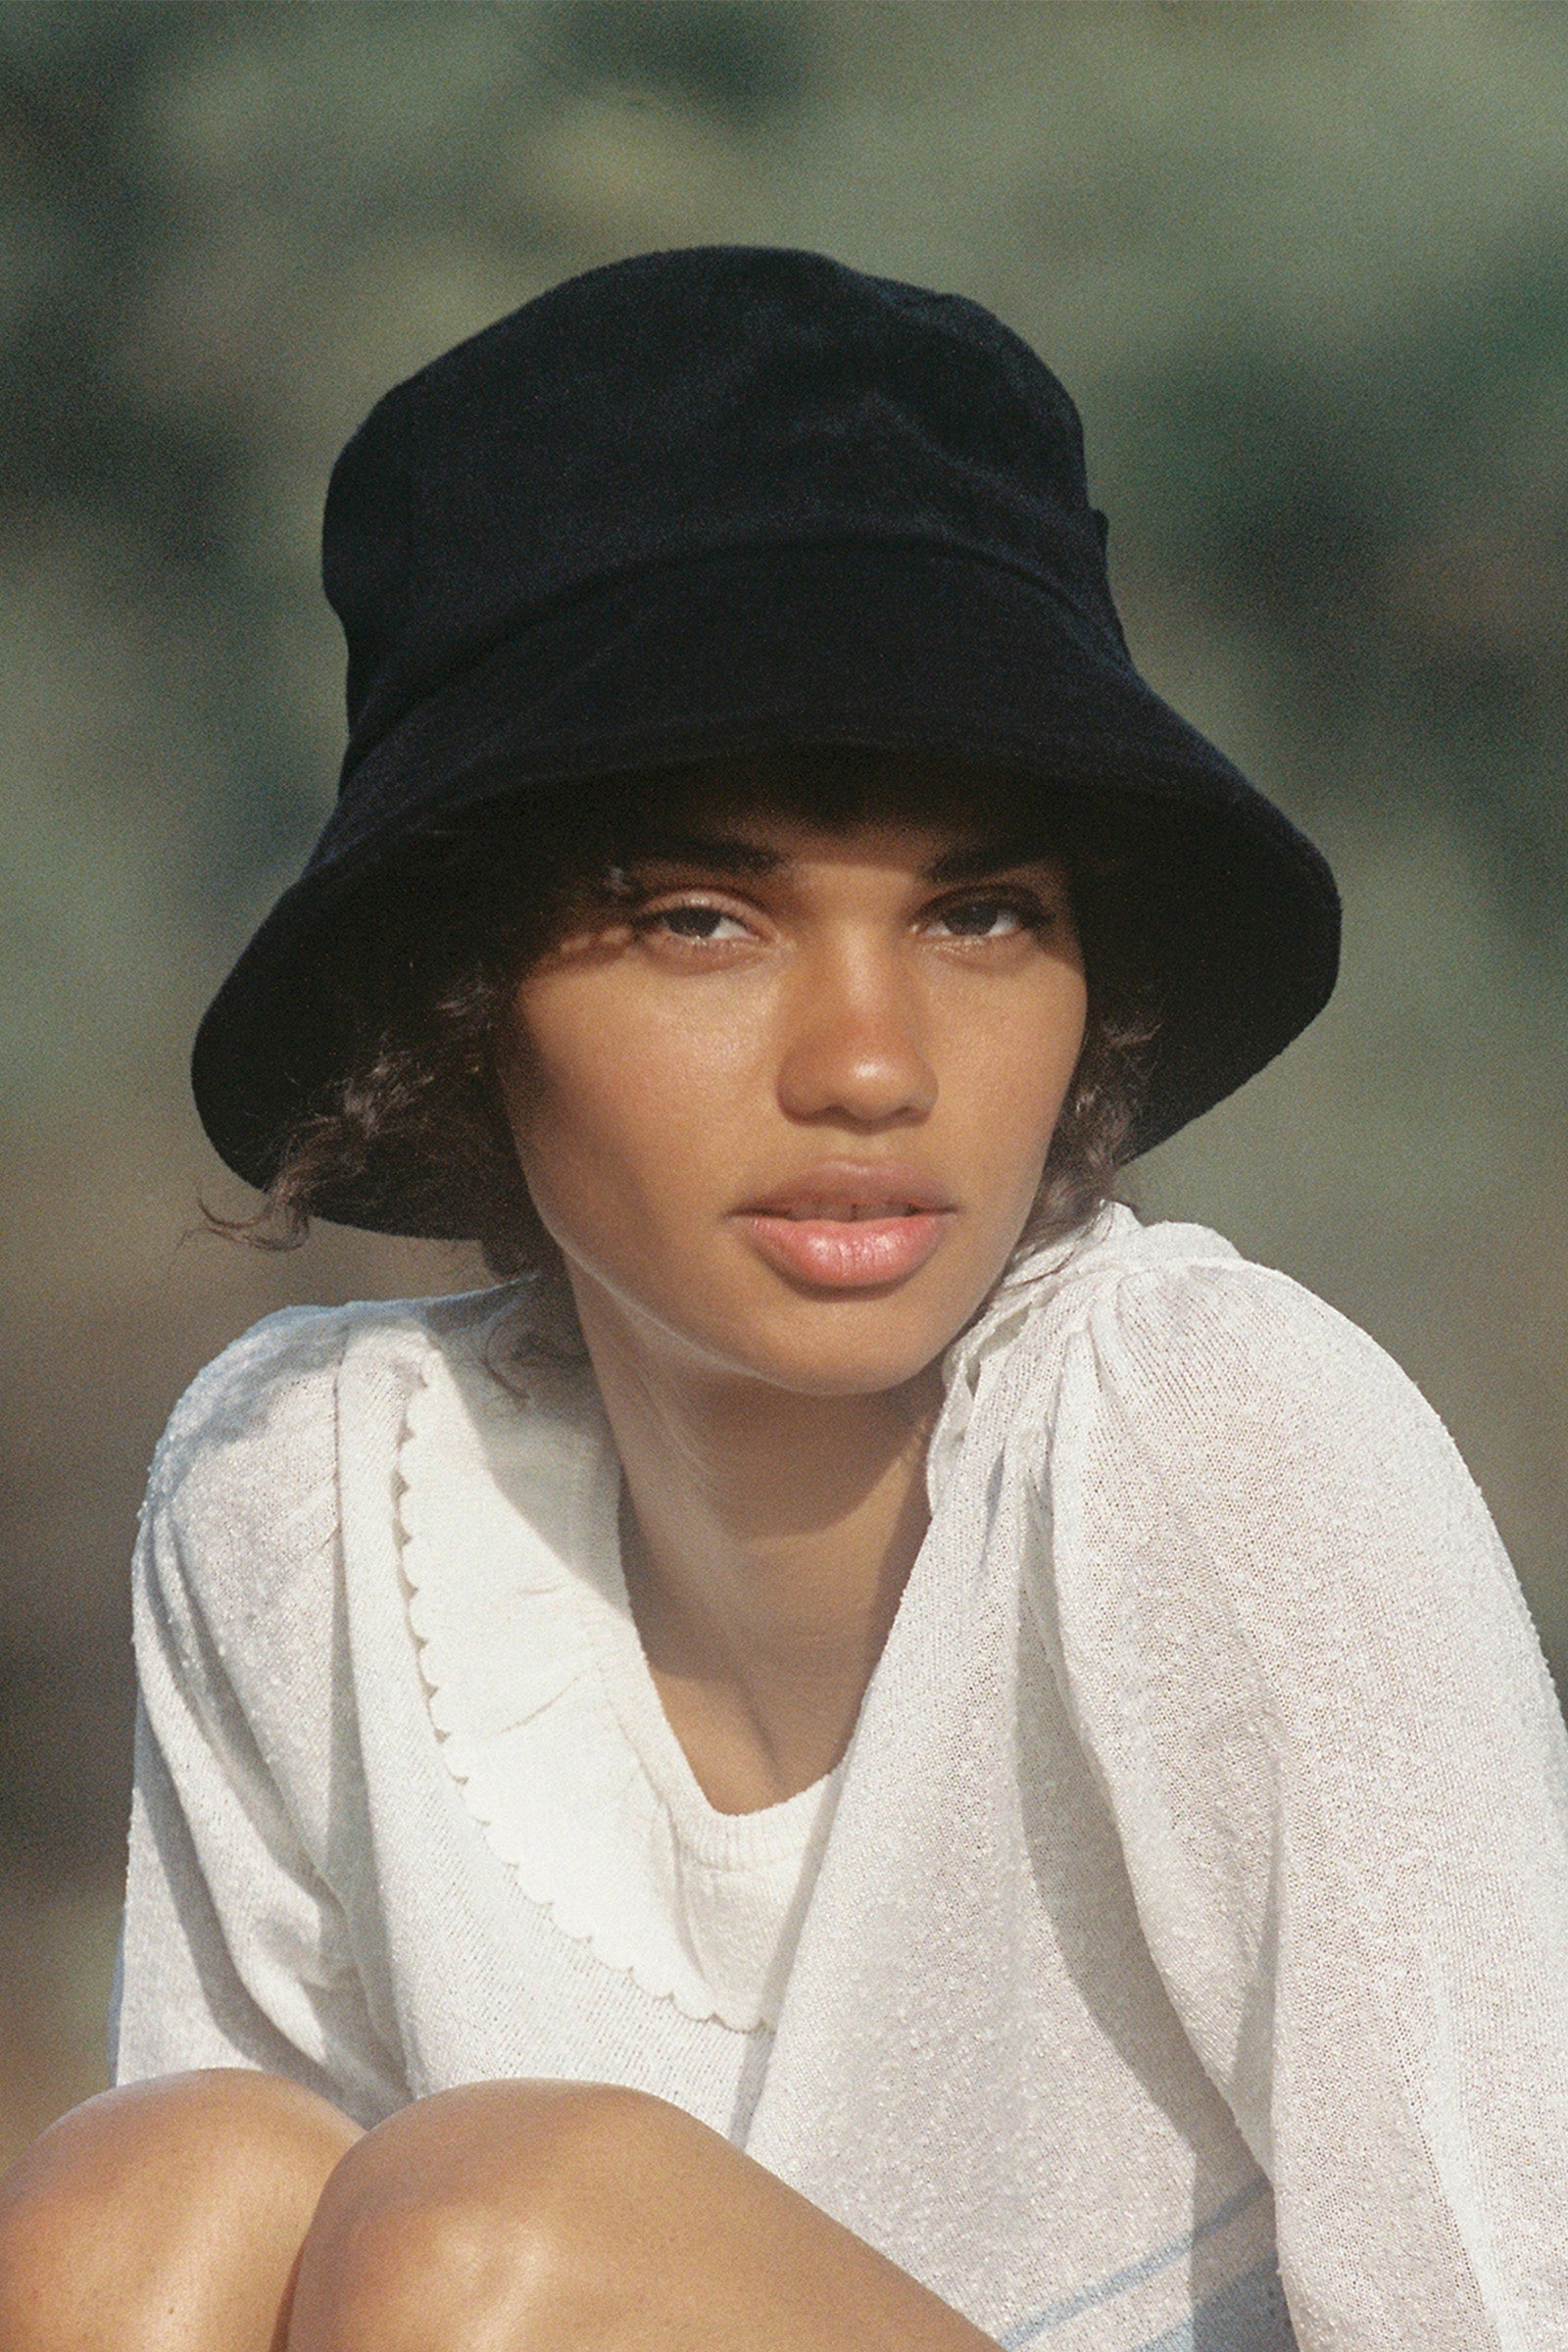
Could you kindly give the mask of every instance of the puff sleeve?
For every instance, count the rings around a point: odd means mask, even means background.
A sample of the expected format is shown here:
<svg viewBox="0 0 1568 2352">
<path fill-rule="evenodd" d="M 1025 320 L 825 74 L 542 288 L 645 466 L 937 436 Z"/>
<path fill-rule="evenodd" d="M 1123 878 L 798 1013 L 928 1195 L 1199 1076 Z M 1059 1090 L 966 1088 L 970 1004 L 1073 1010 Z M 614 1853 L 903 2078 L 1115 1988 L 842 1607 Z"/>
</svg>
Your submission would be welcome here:
<svg viewBox="0 0 1568 2352">
<path fill-rule="evenodd" d="M 1032 1595 L 1057 1677 L 1120 1835 L 1145 1937 L 1182 2025 L 1274 2187 L 1282 2278 L 1301 2352 L 1547 2352 L 1568 2337 L 1568 1743 L 1524 1601 L 1484 1505 L 1444 1428 L 1403 1374 L 1365 1335 L 1283 1277 L 1235 1261 L 1136 1272 L 1106 1285 L 1066 1346 L 1052 1444 L 1038 1485 L 1043 1535 Z"/>
<path fill-rule="evenodd" d="M 126 1906 L 110 2055 L 119 2082 L 202 2066 L 249 2066 L 282 2074 L 324 2095 L 365 2123 L 379 2120 L 407 2098 L 387 2023 L 375 2015 L 357 1957 L 357 1924 L 374 1914 L 342 1627 L 335 1469 L 334 1380 L 344 1335 L 334 1315 L 296 1309 L 262 1323 L 203 1373 L 175 1409 L 153 1465 L 134 1564 L 133 1599 L 139 1697 Z"/>
</svg>

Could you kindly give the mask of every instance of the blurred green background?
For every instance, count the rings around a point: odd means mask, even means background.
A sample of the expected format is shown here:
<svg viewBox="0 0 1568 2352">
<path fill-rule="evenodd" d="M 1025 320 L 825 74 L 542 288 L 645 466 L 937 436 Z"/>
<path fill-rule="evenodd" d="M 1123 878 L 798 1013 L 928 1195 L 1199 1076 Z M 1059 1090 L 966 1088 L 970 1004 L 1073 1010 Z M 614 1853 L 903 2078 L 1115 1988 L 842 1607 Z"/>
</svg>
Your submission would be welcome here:
<svg viewBox="0 0 1568 2352">
<path fill-rule="evenodd" d="M 1568 1669 L 1568 12 L 1556 5 L 25 5 L 0 0 L 0 769 L 5 1369 L 0 1658 L 0 2160 L 98 2081 L 129 1768 L 125 1561 L 148 1452 L 177 1390 L 234 1332 L 278 1302 L 446 1287 L 476 1278 L 461 1255 L 324 1232 L 294 1257 L 261 1257 L 192 1234 L 197 1195 L 238 1205 L 187 1104 L 183 1062 L 196 1013 L 327 806 L 341 738 L 339 644 L 316 582 L 318 514 L 331 457 L 376 394 L 447 344 L 575 270 L 647 247 L 705 240 L 792 243 L 982 299 L 1040 348 L 1079 398 L 1131 641 L 1148 673 L 1325 842 L 1346 887 L 1347 974 L 1331 1010 L 1284 1062 L 1136 1174 L 1145 1210 L 1197 1216 L 1320 1290 L 1396 1352 L 1447 1419 L 1494 1509 L 1557 1669 Z"/>
</svg>

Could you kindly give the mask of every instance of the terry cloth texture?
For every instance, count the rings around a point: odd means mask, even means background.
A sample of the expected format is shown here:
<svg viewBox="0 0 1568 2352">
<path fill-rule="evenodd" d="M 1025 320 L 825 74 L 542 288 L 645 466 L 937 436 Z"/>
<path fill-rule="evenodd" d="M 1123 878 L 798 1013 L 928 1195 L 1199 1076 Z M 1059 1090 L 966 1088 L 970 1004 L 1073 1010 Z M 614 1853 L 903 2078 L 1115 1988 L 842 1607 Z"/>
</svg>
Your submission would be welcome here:
<svg viewBox="0 0 1568 2352">
<path fill-rule="evenodd" d="M 517 1294 L 273 1316 L 208 1368 L 176 1410 L 155 1463 L 135 1574 L 141 1715 L 117 2077 L 215 2063 L 275 2068 L 370 2122 L 428 2090 L 507 2075 L 621 2082 L 669 2098 L 727 2133 L 1010 2347 L 1136 2352 L 1562 2352 L 1568 2331 L 1568 1742 L 1520 1594 L 1481 1500 L 1436 1417 L 1375 1344 L 1306 1293 L 1196 1227 L 1148 1228 L 1115 1210 L 1071 1247 L 1029 1258 L 947 1358 L 948 1397 L 929 1457 L 934 1517 L 834 1788 L 736 1823 L 711 1814 L 647 1738 L 653 1694 L 608 1544 L 615 1467 L 593 1397 L 559 1380 L 522 1405 L 486 1384 L 485 1348 Z"/>
</svg>

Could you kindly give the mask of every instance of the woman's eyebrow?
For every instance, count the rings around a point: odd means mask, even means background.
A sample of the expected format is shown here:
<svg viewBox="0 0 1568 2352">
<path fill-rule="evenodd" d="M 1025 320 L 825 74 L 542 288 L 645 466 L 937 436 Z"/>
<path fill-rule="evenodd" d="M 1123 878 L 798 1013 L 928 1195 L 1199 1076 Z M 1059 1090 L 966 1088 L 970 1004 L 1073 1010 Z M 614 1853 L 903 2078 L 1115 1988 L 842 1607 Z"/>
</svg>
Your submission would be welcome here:
<svg viewBox="0 0 1568 2352">
<path fill-rule="evenodd" d="M 722 872 L 752 875 L 776 872 L 794 862 L 787 855 L 736 837 L 696 835 L 662 831 L 640 839 L 635 853 L 624 859 L 625 868 L 656 862 L 697 866 Z M 1003 839 L 949 850 L 922 870 L 921 880 L 934 885 L 967 881 L 1042 860 L 1039 845 L 1019 839 Z"/>
<path fill-rule="evenodd" d="M 922 878 L 928 883 L 938 885 L 978 879 L 1022 865 L 1043 862 L 1045 855 L 1037 843 L 1014 838 L 998 840 L 967 847 L 960 847 L 944 854 L 924 869 Z"/>
<path fill-rule="evenodd" d="M 790 861 L 779 853 L 733 837 L 690 835 L 662 832 L 641 838 L 635 852 L 622 861 L 628 868 L 655 862 L 693 865 L 735 874 L 758 874 L 773 872 Z"/>
</svg>

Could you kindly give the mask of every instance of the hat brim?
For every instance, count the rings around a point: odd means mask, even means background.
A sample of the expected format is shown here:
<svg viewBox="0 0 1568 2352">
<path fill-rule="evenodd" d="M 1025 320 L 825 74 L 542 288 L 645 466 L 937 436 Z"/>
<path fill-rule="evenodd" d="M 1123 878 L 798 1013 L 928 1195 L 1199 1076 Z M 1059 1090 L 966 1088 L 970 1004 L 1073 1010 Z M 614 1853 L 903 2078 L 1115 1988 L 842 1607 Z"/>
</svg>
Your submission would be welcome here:
<svg viewBox="0 0 1568 2352">
<path fill-rule="evenodd" d="M 356 1047 L 337 993 L 324 983 L 354 912 L 419 833 L 502 799 L 536 807 L 541 826 L 560 830 L 587 782 L 748 752 L 837 744 L 1006 767 L 1048 798 L 1113 814 L 1133 917 L 1117 947 L 1118 969 L 1160 1016 L 1134 1152 L 1144 1152 L 1234 1091 L 1291 1042 L 1326 1004 L 1337 974 L 1341 910 L 1323 857 L 1219 751 L 1156 696 L 1105 633 L 1039 576 L 917 542 L 745 548 L 618 579 L 551 609 L 410 708 L 353 771 L 303 873 L 260 926 L 209 1008 L 196 1038 L 191 1075 L 202 1125 L 225 1163 L 254 1186 L 271 1181 L 290 1131 L 347 1072 Z M 426 1173 L 419 1214 L 397 1212 L 397 1170 L 374 1166 L 332 1214 L 374 1230 L 466 1239 L 462 1216 L 434 1211 Z"/>
</svg>

